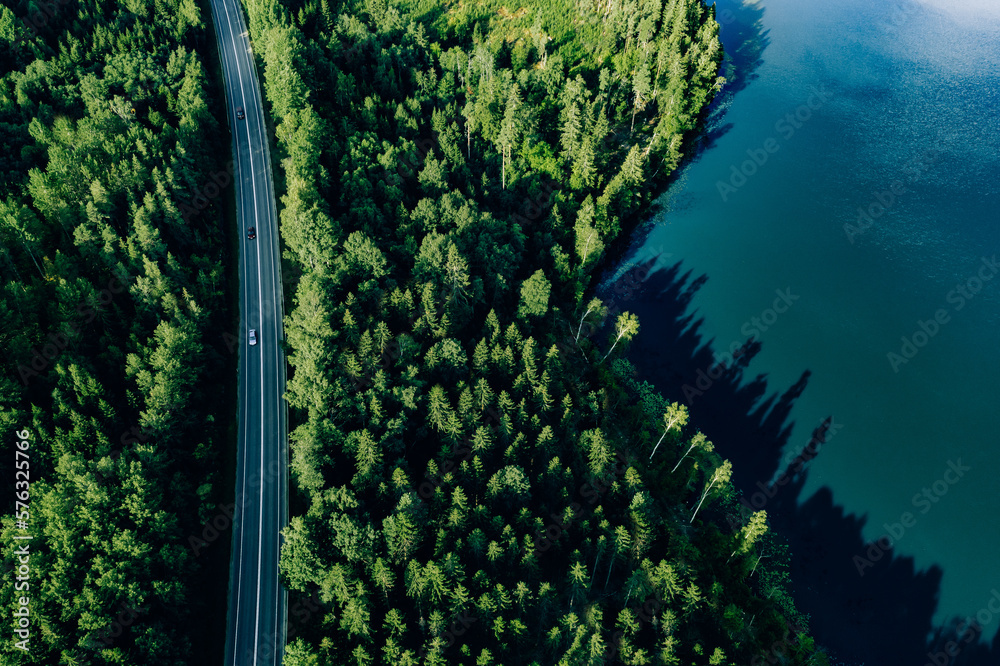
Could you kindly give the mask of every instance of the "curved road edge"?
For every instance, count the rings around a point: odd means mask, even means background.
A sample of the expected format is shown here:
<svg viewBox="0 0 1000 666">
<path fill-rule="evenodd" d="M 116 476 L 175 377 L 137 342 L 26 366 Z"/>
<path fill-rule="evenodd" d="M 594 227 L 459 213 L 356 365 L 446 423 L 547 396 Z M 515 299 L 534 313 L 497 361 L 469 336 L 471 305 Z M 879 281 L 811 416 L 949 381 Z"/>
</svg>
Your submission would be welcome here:
<svg viewBox="0 0 1000 666">
<path fill-rule="evenodd" d="M 282 663 L 287 615 L 287 591 L 280 584 L 277 573 L 282 530 L 288 524 L 287 405 L 284 400 L 286 367 L 280 343 L 283 338 L 283 300 L 276 206 L 262 99 L 242 6 L 235 0 L 211 0 L 212 15 L 223 72 L 227 113 L 233 139 L 235 193 L 240 237 L 240 290 L 241 322 L 238 371 L 239 390 L 238 445 L 225 659 L 227 666 L 276 666 Z M 256 344 L 249 344 L 248 330 L 256 330 Z M 256 227 L 256 239 L 247 238 L 247 228 Z M 237 108 L 243 108 L 243 118 L 237 118 Z"/>
</svg>

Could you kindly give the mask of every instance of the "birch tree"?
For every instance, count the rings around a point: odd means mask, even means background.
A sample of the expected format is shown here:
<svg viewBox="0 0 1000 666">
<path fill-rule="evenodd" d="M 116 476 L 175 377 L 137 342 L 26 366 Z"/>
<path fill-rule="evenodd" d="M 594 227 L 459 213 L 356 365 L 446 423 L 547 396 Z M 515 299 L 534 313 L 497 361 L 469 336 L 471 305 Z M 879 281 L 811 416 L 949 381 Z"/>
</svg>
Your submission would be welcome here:
<svg viewBox="0 0 1000 666">
<path fill-rule="evenodd" d="M 686 406 L 682 404 L 674 402 L 668 406 L 666 411 L 663 416 L 665 427 L 664 431 L 652 452 L 649 459 L 651 460 L 658 447 L 666 435 L 672 428 L 676 427 L 679 431 L 688 421 L 688 411 Z"/>
<path fill-rule="evenodd" d="M 696 448 L 702 448 L 706 452 L 710 452 L 714 449 L 713 443 L 707 440 L 703 433 L 699 432 L 692 437 L 689 448 L 671 471 L 672 474 L 684 459 Z"/>
<path fill-rule="evenodd" d="M 617 318 L 614 336 L 614 341 L 611 347 L 602 360 L 606 359 L 611 353 L 620 340 L 624 339 L 629 340 L 635 336 L 639 330 L 639 321 L 637 316 L 628 312 L 624 312 Z"/>
<path fill-rule="evenodd" d="M 738 547 L 732 552 L 730 559 L 738 552 L 748 552 L 758 538 L 767 532 L 767 516 L 765 511 L 761 510 L 753 513 L 747 525 L 740 530 L 738 535 L 739 543 Z"/>
<path fill-rule="evenodd" d="M 732 466 L 729 460 L 725 460 L 722 465 L 715 470 L 710 480 L 707 484 L 699 502 L 689 522 L 693 523 L 695 517 L 705 499 L 713 488 L 721 486 L 730 481 L 732 472 Z"/>
<path fill-rule="evenodd" d="M 576 334 L 575 341 L 578 342 L 582 327 L 587 316 L 592 312 L 596 312 L 599 316 L 603 315 L 606 309 L 600 299 L 594 297 L 588 304 L 587 309 L 581 317 L 579 326 Z"/>
</svg>

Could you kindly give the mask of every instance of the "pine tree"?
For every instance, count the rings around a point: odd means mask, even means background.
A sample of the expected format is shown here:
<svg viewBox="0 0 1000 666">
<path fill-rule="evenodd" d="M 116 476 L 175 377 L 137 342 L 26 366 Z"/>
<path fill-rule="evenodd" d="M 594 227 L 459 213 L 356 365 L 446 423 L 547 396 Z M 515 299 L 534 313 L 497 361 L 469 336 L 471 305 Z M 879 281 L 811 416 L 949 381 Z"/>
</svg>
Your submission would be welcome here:
<svg viewBox="0 0 1000 666">
<path fill-rule="evenodd" d="M 389 592 L 394 586 L 394 577 L 392 571 L 381 557 L 378 557 L 372 567 L 372 580 L 381 590 L 386 601 L 388 601 L 388 596 Z"/>
<path fill-rule="evenodd" d="M 430 423 L 440 432 L 444 432 L 448 429 L 448 425 L 452 412 L 448 398 L 443 387 L 439 385 L 435 385 L 430 390 L 428 394 L 428 415 Z"/>
<path fill-rule="evenodd" d="M 487 365 L 490 359 L 488 346 L 484 338 L 477 343 L 473 356 L 473 368 L 478 372 L 484 372 L 488 369 Z M 480 379 L 479 382 L 484 382 L 484 379 Z M 477 384 L 477 391 L 478 389 L 478 382 Z"/>
<path fill-rule="evenodd" d="M 630 134 L 634 129 L 635 116 L 638 111 L 643 110 L 648 102 L 650 97 L 650 76 L 648 70 L 644 64 L 635 73 L 632 84 L 633 96 L 633 108 L 630 129 Z"/>
<path fill-rule="evenodd" d="M 571 599 L 575 601 L 581 600 L 584 595 L 584 583 L 587 578 L 586 568 L 579 559 L 579 551 L 574 551 L 574 560 L 568 572 L 568 579 L 570 583 L 571 595 Z"/>
<path fill-rule="evenodd" d="M 523 102 L 521 98 L 519 86 L 515 83 L 510 89 L 505 107 L 505 111 L 498 140 L 502 159 L 502 188 L 506 190 L 506 167 L 510 160 L 513 146 L 520 140 L 524 127 Z"/>
<path fill-rule="evenodd" d="M 575 235 L 575 249 L 580 262 L 581 269 L 586 269 L 589 259 L 596 261 L 605 248 L 600 234 L 594 225 L 595 208 L 592 197 L 588 194 L 577 214 L 574 227 Z"/>
<path fill-rule="evenodd" d="M 451 303 L 460 298 L 464 300 L 465 296 L 465 291 L 470 285 L 469 269 L 468 264 L 460 254 L 454 243 L 450 243 L 448 249 L 447 260 L 444 267 L 447 278 L 449 291 L 449 298 Z"/>
</svg>

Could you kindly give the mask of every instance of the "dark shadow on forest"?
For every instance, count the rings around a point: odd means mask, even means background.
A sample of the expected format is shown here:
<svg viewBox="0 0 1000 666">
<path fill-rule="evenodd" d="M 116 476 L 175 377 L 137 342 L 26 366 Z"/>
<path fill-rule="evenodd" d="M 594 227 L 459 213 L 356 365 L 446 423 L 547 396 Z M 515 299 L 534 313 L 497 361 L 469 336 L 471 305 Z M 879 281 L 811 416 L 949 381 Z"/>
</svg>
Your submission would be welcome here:
<svg viewBox="0 0 1000 666">
<path fill-rule="evenodd" d="M 773 488 L 772 498 L 757 497 L 753 506 L 766 510 L 773 530 L 790 545 L 793 591 L 798 609 L 810 615 L 810 633 L 830 651 L 834 663 L 873 666 L 920 666 L 933 663 L 928 654 L 943 651 L 948 640 L 955 640 L 955 620 L 948 629 L 931 627 L 943 572 L 938 566 L 917 573 L 912 557 L 895 557 L 889 549 L 860 576 L 853 557 L 865 555 L 870 546 L 861 535 L 868 518 L 846 513 L 835 503 L 831 489 L 825 486 L 810 497 L 800 496 L 810 469 L 809 464 L 788 484 Z M 598 294 L 607 304 L 637 314 L 642 327 L 627 353 L 638 369 L 638 378 L 654 384 L 668 399 L 689 405 L 690 427 L 700 429 L 715 445 L 716 452 L 733 462 L 735 487 L 749 500 L 767 486 L 779 471 L 787 444 L 797 455 L 809 442 L 789 442 L 793 424 L 789 414 L 807 387 L 811 372 L 804 370 L 799 380 L 789 388 L 768 389 L 766 375 L 754 375 L 746 368 L 765 343 L 757 340 L 746 340 L 745 353 L 718 374 L 714 350 L 716 340 L 705 340 L 701 331 L 704 321 L 696 316 L 689 303 L 708 276 L 695 276 L 677 263 L 656 270 L 656 256 L 643 264 L 650 273 L 637 289 L 627 274 L 604 285 Z M 994 639 L 992 648 L 959 642 L 959 655 L 949 658 L 943 654 L 934 666 L 985 666 L 999 663 L 1000 641 Z M 823 447 L 837 446 L 836 427 L 828 435 L 818 422 L 813 435 L 824 440 L 816 455 L 823 456 Z M 728 350 L 728 339 L 719 345 L 719 354 Z M 684 392 L 685 384 L 701 393 Z"/>
</svg>

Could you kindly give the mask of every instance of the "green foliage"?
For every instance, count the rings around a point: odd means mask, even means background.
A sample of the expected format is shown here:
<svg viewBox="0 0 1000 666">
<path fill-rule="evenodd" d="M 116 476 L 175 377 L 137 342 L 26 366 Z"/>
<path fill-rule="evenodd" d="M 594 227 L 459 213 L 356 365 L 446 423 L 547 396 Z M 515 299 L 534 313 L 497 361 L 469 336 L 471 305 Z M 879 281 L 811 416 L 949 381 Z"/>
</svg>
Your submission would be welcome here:
<svg viewBox="0 0 1000 666">
<path fill-rule="evenodd" d="M 628 312 L 624 312 L 618 316 L 614 328 L 609 339 L 611 346 L 604 358 L 606 359 L 614 350 L 620 341 L 625 340 L 626 342 L 632 339 L 639 331 L 639 321 L 637 316 Z"/>
<path fill-rule="evenodd" d="M 6 371 L 0 381 L 0 424 L 7 442 L 22 428 L 31 432 L 30 589 L 15 591 L 12 577 L 4 587 L 3 606 L 13 608 L 14 598 L 27 592 L 31 602 L 31 639 L 26 653 L 7 640 L 0 649 L 0 664 L 179 664 L 221 651 L 211 597 L 226 594 L 215 569 L 225 558 L 226 541 L 210 523 L 231 500 L 218 492 L 226 422 L 234 396 L 218 378 L 233 377 L 231 315 L 225 298 L 229 245 L 221 233 L 223 203 L 231 197 L 232 174 L 221 157 L 230 147 L 215 117 L 223 104 L 201 49 L 215 37 L 201 7 L 190 0 L 115 3 L 81 0 L 71 3 L 18 3 L 0 11 L 0 263 L 5 267 L 0 309 L 5 321 L 0 344 Z M 5 570 L 17 563 L 14 522 L 3 518 Z M 28 15 L 37 29 L 28 33 L 21 18 Z M 129 618 L 120 632 L 115 617 Z M 37 356 L 49 344 L 57 353 Z"/>
<path fill-rule="evenodd" d="M 527 500 L 530 495 L 530 484 L 527 477 L 519 467 L 513 466 L 507 466 L 496 473 L 487 484 L 487 492 L 490 499 L 503 498 L 508 500 Z"/>
<path fill-rule="evenodd" d="M 737 575 L 749 557 L 726 561 L 736 544 L 714 525 L 715 506 L 729 495 L 727 469 L 702 434 L 686 437 L 687 410 L 631 380 L 621 353 L 640 328 L 635 314 L 619 313 L 599 353 L 580 333 L 603 324 L 608 308 L 586 290 L 607 248 L 639 218 L 681 156 L 684 138 L 713 94 L 721 54 L 713 12 L 698 0 L 607 3 L 534 0 L 513 7 L 496 0 L 455 3 L 424 0 L 303 3 L 294 10 L 255 0 L 249 3 L 251 37 L 260 53 L 288 189 L 280 230 L 303 273 L 287 328 L 294 374 L 288 388 L 296 420 L 293 468 L 310 521 L 290 535 L 282 556 L 286 584 L 304 590 L 307 570 L 339 607 L 301 637 L 294 658 L 319 657 L 321 663 L 581 664 L 610 662 L 613 650 L 624 663 L 747 663 L 759 652 L 751 608 L 785 612 Z M 331 506 L 333 489 L 350 490 L 358 503 L 349 510 Z M 678 457 L 692 462 L 680 474 L 665 473 Z M 668 452 L 646 461 L 657 437 Z M 639 610 L 659 598 L 654 620 Z M 699 519 L 690 525 L 691 503 L 701 501 Z M 613 636 L 618 624 L 628 630 L 620 642 Z"/>
<path fill-rule="evenodd" d="M 531 316 L 538 317 L 545 315 L 548 310 L 548 304 L 551 288 L 550 284 L 543 271 L 539 269 L 524 282 L 521 289 L 521 298 L 518 311 L 518 318 Z"/>
</svg>

